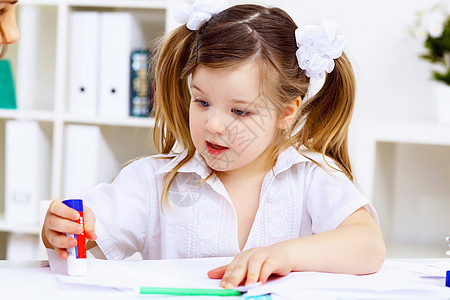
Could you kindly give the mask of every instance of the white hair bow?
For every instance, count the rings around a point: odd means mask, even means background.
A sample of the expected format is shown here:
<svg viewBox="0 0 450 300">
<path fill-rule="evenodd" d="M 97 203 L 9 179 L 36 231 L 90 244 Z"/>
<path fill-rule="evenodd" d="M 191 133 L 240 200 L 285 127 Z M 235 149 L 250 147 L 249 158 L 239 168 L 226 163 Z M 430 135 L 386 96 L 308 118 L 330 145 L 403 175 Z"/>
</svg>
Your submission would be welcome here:
<svg viewBox="0 0 450 300">
<path fill-rule="evenodd" d="M 228 1 L 226 0 L 215 1 L 209 0 L 196 0 L 192 5 L 188 3 L 184 2 L 178 3 L 177 8 L 175 14 L 175 19 L 180 23 L 186 24 L 187 28 L 191 30 L 196 30 L 204 23 L 209 21 L 212 15 L 216 14 L 224 10 L 229 7 Z"/>
<path fill-rule="evenodd" d="M 295 33 L 297 45 L 299 48 L 296 52 L 299 67 L 305 71 L 306 76 L 313 78 L 318 78 L 323 79 L 325 75 L 325 72 L 329 73 L 333 70 L 335 65 L 334 60 L 341 56 L 347 42 L 347 38 L 342 35 L 336 35 L 337 27 L 337 22 L 328 19 L 324 19 L 321 26 L 315 25 L 306 25 L 296 29 Z"/>
</svg>

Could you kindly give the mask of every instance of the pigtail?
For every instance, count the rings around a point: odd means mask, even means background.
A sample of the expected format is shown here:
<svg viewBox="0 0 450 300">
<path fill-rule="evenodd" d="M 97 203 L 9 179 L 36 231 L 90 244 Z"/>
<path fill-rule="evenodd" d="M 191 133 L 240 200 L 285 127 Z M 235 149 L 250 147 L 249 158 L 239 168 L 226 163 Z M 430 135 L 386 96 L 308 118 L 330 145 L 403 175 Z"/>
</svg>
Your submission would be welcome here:
<svg viewBox="0 0 450 300">
<path fill-rule="evenodd" d="M 327 74 L 324 84 L 320 91 L 311 99 L 304 104 L 300 112 L 300 120 L 304 123 L 301 129 L 297 136 L 297 141 L 309 149 L 321 153 L 323 157 L 328 156 L 334 160 L 349 179 L 353 181 L 353 176 L 348 151 L 348 130 L 352 115 L 355 98 L 355 79 L 353 70 L 347 56 L 343 53 L 341 57 L 335 60 L 335 69 L 329 74 Z"/>
<path fill-rule="evenodd" d="M 189 129 L 189 115 L 190 95 L 185 68 L 189 61 L 192 54 L 193 44 L 195 40 L 195 33 L 184 26 L 180 26 L 158 44 L 152 65 L 155 76 L 155 101 L 154 108 L 155 124 L 153 132 L 153 141 L 158 153 L 168 154 L 172 151 L 176 142 L 184 149 L 188 149 L 188 153 L 186 157 L 166 175 L 162 191 L 161 200 L 161 207 L 164 207 L 163 203 L 169 204 L 168 199 L 168 193 L 170 186 L 174 180 L 178 171 L 181 166 L 192 158 L 195 152 L 195 148 L 191 139 Z"/>
<path fill-rule="evenodd" d="M 178 142 L 183 149 L 193 146 L 190 138 L 189 127 L 189 109 L 190 95 L 186 76 L 182 76 L 183 71 L 189 59 L 193 42 L 195 39 L 195 32 L 191 31 L 184 26 L 181 26 L 176 29 L 167 37 L 160 42 L 156 49 L 156 54 L 154 58 L 155 90 L 155 104 L 154 108 L 155 118 L 155 125 L 153 133 L 153 140 L 158 153 L 168 154 L 173 149 L 175 142 Z"/>
</svg>

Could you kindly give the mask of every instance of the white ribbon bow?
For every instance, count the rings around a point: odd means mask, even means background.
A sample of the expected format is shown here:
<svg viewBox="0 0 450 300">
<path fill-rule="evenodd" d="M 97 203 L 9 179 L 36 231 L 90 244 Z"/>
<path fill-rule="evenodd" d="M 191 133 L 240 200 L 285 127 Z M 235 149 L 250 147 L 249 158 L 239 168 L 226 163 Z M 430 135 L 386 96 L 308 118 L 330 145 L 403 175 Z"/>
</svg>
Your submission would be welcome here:
<svg viewBox="0 0 450 300">
<path fill-rule="evenodd" d="M 333 70 L 335 65 L 334 60 L 341 56 L 347 42 L 347 38 L 342 35 L 336 35 L 337 27 L 337 22 L 328 19 L 324 19 L 321 26 L 315 25 L 306 25 L 296 29 L 295 33 L 297 45 L 299 48 L 296 52 L 298 63 L 300 68 L 306 71 L 305 73 L 307 77 L 323 79 L 325 76 L 325 72 L 329 73 Z"/>
<path fill-rule="evenodd" d="M 191 30 L 196 30 L 205 22 L 209 21 L 212 15 L 216 14 L 224 10 L 229 7 L 228 1 L 226 0 L 215 1 L 209 0 L 196 0 L 192 5 L 188 3 L 184 2 L 178 3 L 177 8 L 175 14 L 175 18 L 177 22 L 181 23 L 186 24 L 187 28 Z"/>
</svg>

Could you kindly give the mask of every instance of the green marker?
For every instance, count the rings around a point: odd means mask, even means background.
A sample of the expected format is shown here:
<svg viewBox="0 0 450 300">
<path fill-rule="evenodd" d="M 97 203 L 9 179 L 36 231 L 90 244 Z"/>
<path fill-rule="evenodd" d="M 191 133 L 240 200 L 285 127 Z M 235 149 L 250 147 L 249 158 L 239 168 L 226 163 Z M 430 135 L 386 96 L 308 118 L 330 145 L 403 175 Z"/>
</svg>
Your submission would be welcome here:
<svg viewBox="0 0 450 300">
<path fill-rule="evenodd" d="M 243 292 L 232 289 L 206 289 L 184 288 L 174 288 L 152 287 L 139 287 L 139 294 L 156 294 L 173 295 L 196 296 L 204 295 L 209 296 L 239 296 Z"/>
</svg>

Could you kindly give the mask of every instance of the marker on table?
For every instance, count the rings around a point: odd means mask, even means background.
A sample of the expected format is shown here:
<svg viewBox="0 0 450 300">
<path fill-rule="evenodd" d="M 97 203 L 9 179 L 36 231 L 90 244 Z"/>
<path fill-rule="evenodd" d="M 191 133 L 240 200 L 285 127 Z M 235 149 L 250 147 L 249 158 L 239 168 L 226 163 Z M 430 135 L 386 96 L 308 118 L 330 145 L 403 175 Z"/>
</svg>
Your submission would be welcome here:
<svg viewBox="0 0 450 300">
<path fill-rule="evenodd" d="M 237 290 L 231 289 L 213 289 L 191 288 L 175 288 L 153 287 L 141 287 L 136 291 L 140 294 L 156 294 L 173 295 L 196 296 L 240 296 L 243 292 Z"/>
<path fill-rule="evenodd" d="M 246 292 L 250 289 L 262 285 L 258 282 L 254 284 L 247 286 L 240 286 L 234 289 L 224 289 L 214 288 L 210 289 L 200 288 L 178 288 L 156 287 L 140 287 L 135 290 L 138 294 L 156 294 L 173 295 L 196 296 L 237 296 L 241 295 Z"/>
</svg>

